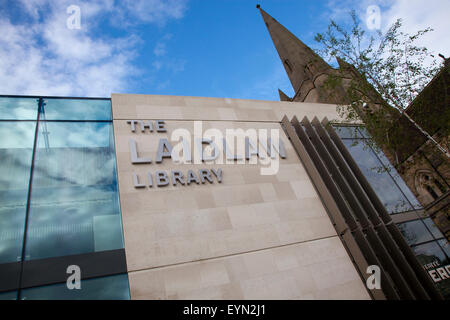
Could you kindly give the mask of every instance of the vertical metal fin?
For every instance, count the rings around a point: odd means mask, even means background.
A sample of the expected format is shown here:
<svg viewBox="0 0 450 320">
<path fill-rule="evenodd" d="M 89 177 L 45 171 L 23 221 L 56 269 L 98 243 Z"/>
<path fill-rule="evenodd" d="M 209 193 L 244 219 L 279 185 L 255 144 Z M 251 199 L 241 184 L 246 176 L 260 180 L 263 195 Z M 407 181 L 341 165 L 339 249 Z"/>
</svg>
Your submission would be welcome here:
<svg viewBox="0 0 450 320">
<path fill-rule="evenodd" d="M 381 273 L 381 290 L 375 289 L 368 290 L 373 299 L 444 299 L 420 264 L 376 194 L 341 140 L 325 117 L 321 122 L 316 117 L 311 121 L 305 117 L 300 123 L 295 115 L 290 122 L 286 115 L 282 120 L 282 124 L 298 155 L 321 198 L 334 225 L 346 249 L 354 262 L 361 277 L 364 281 L 368 278 L 366 271 L 369 265 L 376 265 L 380 267 Z"/>
</svg>

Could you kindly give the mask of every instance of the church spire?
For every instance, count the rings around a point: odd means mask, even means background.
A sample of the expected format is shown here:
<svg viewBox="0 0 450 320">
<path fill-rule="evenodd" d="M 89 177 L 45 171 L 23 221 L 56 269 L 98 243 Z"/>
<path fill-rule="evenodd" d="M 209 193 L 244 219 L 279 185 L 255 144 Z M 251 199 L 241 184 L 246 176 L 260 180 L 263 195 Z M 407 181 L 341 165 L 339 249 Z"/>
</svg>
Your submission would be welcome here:
<svg viewBox="0 0 450 320">
<path fill-rule="evenodd" d="M 257 5 L 275 46 L 295 92 L 294 101 L 309 101 L 308 95 L 316 88 L 315 82 L 320 76 L 324 77 L 333 70 L 330 66 L 311 49 L 306 45 L 266 12 L 258 5 Z M 330 102 L 319 97 L 315 91 L 314 96 L 314 102 Z"/>
<path fill-rule="evenodd" d="M 281 89 L 278 89 L 278 92 L 280 97 L 280 101 L 292 101 L 292 99 L 287 96 Z"/>
</svg>

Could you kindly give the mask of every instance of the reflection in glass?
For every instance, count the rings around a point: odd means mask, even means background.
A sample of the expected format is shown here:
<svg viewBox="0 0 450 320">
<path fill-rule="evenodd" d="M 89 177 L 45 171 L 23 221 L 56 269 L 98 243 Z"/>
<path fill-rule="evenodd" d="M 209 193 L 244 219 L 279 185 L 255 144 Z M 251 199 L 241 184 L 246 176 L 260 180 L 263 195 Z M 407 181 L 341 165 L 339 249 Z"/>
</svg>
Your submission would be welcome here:
<svg viewBox="0 0 450 320">
<path fill-rule="evenodd" d="M 355 144 L 353 139 L 344 139 L 343 142 L 344 143 L 354 159 L 376 193 L 385 206 L 389 213 L 395 213 L 413 210 L 413 208 L 396 185 L 389 174 L 385 171 L 383 166 L 378 159 L 372 149 L 362 143 L 357 143 Z"/>
<path fill-rule="evenodd" d="M 26 260 L 95 252 L 123 248 L 123 244 L 120 209 L 118 195 L 115 161 L 114 143 L 111 123 L 95 122 L 40 122 L 33 177 L 27 237 Z"/>
<path fill-rule="evenodd" d="M 427 219 L 423 219 L 423 221 L 426 225 L 432 234 L 435 239 L 443 238 L 444 236 L 435 224 L 431 218 L 425 218 Z"/>
<path fill-rule="evenodd" d="M 450 299 L 450 280 L 447 276 L 447 272 L 445 266 L 449 264 L 449 260 L 446 256 L 441 248 L 438 244 L 436 240 L 428 243 L 412 247 L 415 254 L 418 259 L 422 264 L 445 299 Z"/>
<path fill-rule="evenodd" d="M 423 244 L 412 247 L 413 250 L 416 256 L 423 265 L 436 261 L 441 265 L 445 263 L 447 259 L 443 251 L 437 243 L 436 241 Z"/>
<path fill-rule="evenodd" d="M 21 257 L 26 212 L 29 178 L 30 176 L 36 121 L 24 122 L 16 122 L 0 121 L 0 148 L 0 263 L 20 261 Z"/>
<path fill-rule="evenodd" d="M 438 240 L 438 242 L 441 247 L 444 251 L 446 253 L 447 259 L 450 259 L 450 243 L 445 239 L 440 239 L 442 240 Z"/>
<path fill-rule="evenodd" d="M 112 120 L 111 109 L 111 103 L 109 99 L 105 100 L 96 99 L 92 100 L 88 99 L 69 99 L 47 98 L 43 109 L 44 112 L 40 115 L 40 120 Z"/>
<path fill-rule="evenodd" d="M 356 139 L 363 138 L 363 137 L 359 131 L 357 126 L 334 126 L 333 128 L 341 139 Z"/>
<path fill-rule="evenodd" d="M 22 290 L 22 299 L 29 300 L 129 300 L 130 298 L 128 279 L 128 275 L 126 274 L 91 279 L 81 280 L 81 290 L 68 290 L 66 283 L 52 285 L 27 289 Z"/>
<path fill-rule="evenodd" d="M 336 130 L 349 151 L 357 163 L 359 167 L 386 208 L 391 213 L 396 213 L 423 208 L 396 170 L 390 163 L 388 159 L 381 150 L 375 150 L 366 142 L 371 140 L 366 128 L 359 126 L 357 135 L 348 127 L 341 127 Z M 409 245 L 413 245 L 412 248 L 419 260 L 430 275 L 438 288 L 447 299 L 450 299 L 450 280 L 443 276 L 438 276 L 439 272 L 445 273 L 444 268 L 448 263 L 448 257 L 449 249 L 447 240 L 443 239 L 436 241 L 432 240 L 443 238 L 442 234 L 434 223 L 429 217 L 423 220 L 416 220 L 398 224 L 399 228 Z"/>
<path fill-rule="evenodd" d="M 0 119 L 9 120 L 37 120 L 38 98 L 20 98 L 0 97 Z"/>
<path fill-rule="evenodd" d="M 10 291 L 8 292 L 0 292 L 0 300 L 17 300 L 17 291 Z"/>
<path fill-rule="evenodd" d="M 432 236 L 421 220 L 416 220 L 398 224 L 396 224 L 405 238 L 409 245 L 413 245 L 415 244 L 433 240 Z"/>
<path fill-rule="evenodd" d="M 369 138 L 367 139 L 371 138 L 371 137 L 366 128 L 361 126 L 360 127 L 359 125 L 358 130 L 360 133 L 364 138 Z"/>
<path fill-rule="evenodd" d="M 390 163 L 388 159 L 381 150 L 376 153 L 380 160 L 384 165 L 387 169 L 387 171 L 397 184 L 398 186 L 411 204 L 416 209 L 421 209 L 423 208 L 414 195 L 400 176 L 397 171 Z"/>
</svg>

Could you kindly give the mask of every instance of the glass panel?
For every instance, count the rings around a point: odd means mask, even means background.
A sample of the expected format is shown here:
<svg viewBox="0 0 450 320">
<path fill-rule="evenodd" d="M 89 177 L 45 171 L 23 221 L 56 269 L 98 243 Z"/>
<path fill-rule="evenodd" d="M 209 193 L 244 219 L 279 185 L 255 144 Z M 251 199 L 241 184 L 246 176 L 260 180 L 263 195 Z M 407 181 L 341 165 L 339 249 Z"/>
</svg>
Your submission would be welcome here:
<svg viewBox="0 0 450 320">
<path fill-rule="evenodd" d="M 417 258 L 422 264 L 437 287 L 446 299 L 450 299 L 450 287 L 449 270 L 448 266 L 449 260 L 444 253 L 436 241 L 416 246 L 412 248 L 415 253 Z"/>
<path fill-rule="evenodd" d="M 81 122 L 40 122 L 33 178 L 27 238 L 26 260 L 78 254 L 123 248 L 123 241 L 115 162 L 114 142 L 111 123 Z"/>
<path fill-rule="evenodd" d="M 20 98 L 0 97 L 0 119 L 21 120 L 37 120 L 38 100 L 40 99 L 34 98 Z"/>
<path fill-rule="evenodd" d="M 421 220 L 412 221 L 398 224 L 396 224 L 405 238 L 409 245 L 412 245 L 428 241 L 433 240 L 432 236 Z"/>
<path fill-rule="evenodd" d="M 45 100 L 44 112 L 41 116 L 40 120 L 112 120 L 111 109 L 111 103 L 109 99 L 105 100 L 75 99 L 53 99 L 49 98 Z"/>
<path fill-rule="evenodd" d="M 427 219 L 423 219 L 423 221 L 430 231 L 435 239 L 443 238 L 444 237 L 443 235 L 431 218 L 425 218 Z"/>
<path fill-rule="evenodd" d="M 66 283 L 26 289 L 22 290 L 22 299 L 27 300 L 129 300 L 130 298 L 128 279 L 128 275 L 126 274 L 83 280 L 81 282 L 81 289 L 77 290 L 78 289 L 68 290 Z"/>
<path fill-rule="evenodd" d="M 353 139 L 344 139 L 343 142 L 346 146 L 357 164 L 386 208 L 391 213 L 395 213 L 413 210 L 413 209 L 407 200 L 395 184 L 391 176 L 385 171 L 383 166 L 372 150 L 372 149 L 362 143 L 358 143 L 355 145 Z"/>
<path fill-rule="evenodd" d="M 26 212 L 29 180 L 32 158 L 35 130 L 35 122 L 10 122 L 2 121 L 0 124 L 0 146 L 0 263 L 20 261 L 22 250 L 23 236 Z"/>
<path fill-rule="evenodd" d="M 0 300 L 17 300 L 17 291 L 11 291 L 9 292 L 0 292 Z"/>
<path fill-rule="evenodd" d="M 413 207 L 415 209 L 421 209 L 423 208 L 414 195 L 410 190 L 406 184 L 398 173 L 396 169 L 392 166 L 387 158 L 380 149 L 376 154 L 381 162 L 386 168 L 384 168 L 381 164 L 374 169 L 377 171 L 386 171 L 386 174 L 390 175 L 397 184 L 400 189 L 404 194 L 402 197 L 404 200 L 406 196 L 406 198 Z M 346 139 L 353 138 L 353 145 L 361 144 L 363 149 L 367 149 L 369 153 L 369 149 L 373 151 L 369 146 L 365 144 L 365 140 L 360 138 L 370 138 L 370 135 L 365 127 L 357 126 L 351 127 L 353 126 L 340 126 L 335 127 L 335 128 L 338 133 L 342 139 Z M 394 212 L 399 212 L 409 210 L 410 206 L 406 204 L 405 209 L 397 210 Z M 357 130 L 357 133 L 354 131 Z"/>
<path fill-rule="evenodd" d="M 418 201 L 415 196 L 408 187 L 397 171 L 390 163 L 387 157 L 386 157 L 382 151 L 377 151 L 377 155 L 383 164 L 386 166 L 387 170 L 392 177 L 394 179 L 398 186 L 404 194 L 415 209 L 422 209 L 423 207 Z"/>
<path fill-rule="evenodd" d="M 446 254 L 448 259 L 449 258 L 450 260 L 450 246 L 449 242 L 445 239 L 441 239 L 443 240 L 438 240 L 438 244 L 439 243 L 441 247 L 444 251 Z"/>
<path fill-rule="evenodd" d="M 364 127 L 359 126 L 358 129 L 358 130 L 363 137 L 366 138 L 371 138 L 371 137 L 366 128 Z"/>
<path fill-rule="evenodd" d="M 446 263 L 447 259 L 443 251 L 437 243 L 438 242 L 435 241 L 412 247 L 413 250 L 419 260 L 423 265 L 431 263 L 436 261 L 436 265 L 441 265 Z"/>
<path fill-rule="evenodd" d="M 334 129 L 341 139 L 364 138 L 358 130 L 358 127 L 354 126 L 333 126 Z"/>
</svg>

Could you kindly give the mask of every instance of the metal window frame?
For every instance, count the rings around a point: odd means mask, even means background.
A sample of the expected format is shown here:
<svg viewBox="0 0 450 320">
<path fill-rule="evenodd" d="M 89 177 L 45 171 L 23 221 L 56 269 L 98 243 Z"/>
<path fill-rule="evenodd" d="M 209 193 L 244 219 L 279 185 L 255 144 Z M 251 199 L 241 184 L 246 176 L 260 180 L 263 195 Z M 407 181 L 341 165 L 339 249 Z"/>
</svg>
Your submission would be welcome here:
<svg viewBox="0 0 450 320">
<path fill-rule="evenodd" d="M 77 100 L 75 99 L 84 100 L 111 100 L 111 98 L 105 97 L 80 97 L 60 96 L 47 96 L 27 95 L 6 95 L 0 94 L 0 98 L 4 97 L 7 98 L 33 98 L 40 99 L 38 98 L 48 99 L 60 99 Z"/>
</svg>

